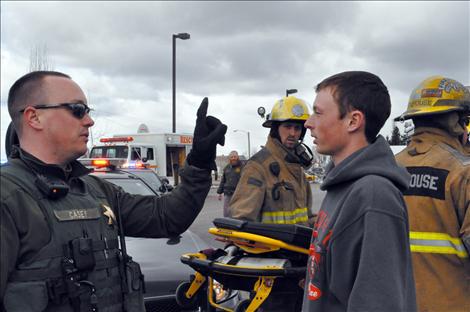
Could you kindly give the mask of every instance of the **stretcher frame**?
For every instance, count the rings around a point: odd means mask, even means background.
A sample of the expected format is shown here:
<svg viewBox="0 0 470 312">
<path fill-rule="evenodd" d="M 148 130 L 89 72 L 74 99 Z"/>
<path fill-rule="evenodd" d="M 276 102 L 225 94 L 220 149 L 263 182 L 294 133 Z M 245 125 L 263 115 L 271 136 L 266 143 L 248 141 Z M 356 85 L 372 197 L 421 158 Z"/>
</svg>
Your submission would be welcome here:
<svg viewBox="0 0 470 312">
<path fill-rule="evenodd" d="M 191 267 L 196 271 L 194 277 L 187 290 L 178 294 L 180 300 L 192 300 L 204 285 L 207 285 L 207 300 L 212 307 L 228 312 L 237 312 L 241 311 L 252 312 L 256 311 L 269 296 L 278 278 L 294 278 L 299 279 L 305 276 L 306 266 L 296 267 L 281 267 L 274 265 L 262 266 L 238 265 L 221 263 L 214 260 L 208 259 L 207 255 L 203 253 L 189 253 L 181 256 L 181 261 Z M 277 251 L 283 249 L 293 252 L 308 255 L 309 249 L 287 243 L 281 240 L 257 234 L 226 228 L 216 227 L 218 228 L 209 228 L 208 232 L 216 236 L 216 239 L 227 244 L 233 244 L 248 254 L 255 255 Z M 216 303 L 214 299 L 214 280 L 224 280 L 231 277 L 249 277 L 251 288 L 241 290 L 247 290 L 255 294 L 249 302 L 242 302 L 233 309 L 228 308 Z"/>
</svg>

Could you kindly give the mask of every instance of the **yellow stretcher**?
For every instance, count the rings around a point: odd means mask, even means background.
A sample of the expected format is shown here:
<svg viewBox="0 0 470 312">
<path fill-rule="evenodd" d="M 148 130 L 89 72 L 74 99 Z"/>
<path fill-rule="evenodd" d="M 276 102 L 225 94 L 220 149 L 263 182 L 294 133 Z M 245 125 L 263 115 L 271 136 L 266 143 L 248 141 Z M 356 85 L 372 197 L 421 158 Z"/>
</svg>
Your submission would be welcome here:
<svg viewBox="0 0 470 312">
<path fill-rule="evenodd" d="M 298 225 L 283 225 L 265 224 L 225 218 L 217 218 L 213 222 L 216 227 L 209 229 L 209 233 L 215 235 L 216 239 L 226 243 L 225 249 L 210 250 L 182 255 L 181 261 L 193 268 L 196 272 L 192 281 L 181 284 L 176 291 L 176 301 L 184 308 L 195 308 L 205 304 L 208 311 L 249 312 L 256 311 L 270 295 L 286 290 L 299 289 L 298 285 L 300 280 L 305 277 L 309 246 L 312 233 L 312 229 Z M 228 290 L 238 290 L 245 291 L 250 293 L 249 299 L 241 300 L 233 308 L 222 304 L 219 298 L 219 291 L 224 292 Z M 275 282 L 280 278 L 283 282 Z"/>
</svg>

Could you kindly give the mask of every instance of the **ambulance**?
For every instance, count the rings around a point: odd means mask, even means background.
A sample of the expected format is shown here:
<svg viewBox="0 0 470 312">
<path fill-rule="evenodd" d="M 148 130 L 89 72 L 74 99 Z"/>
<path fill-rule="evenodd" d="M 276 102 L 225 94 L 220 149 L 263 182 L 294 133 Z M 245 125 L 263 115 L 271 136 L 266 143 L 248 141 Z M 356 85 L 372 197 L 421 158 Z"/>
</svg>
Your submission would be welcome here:
<svg viewBox="0 0 470 312">
<path fill-rule="evenodd" d="M 189 134 L 163 133 L 137 133 L 135 134 L 117 134 L 110 137 L 101 138 L 100 143 L 92 147 L 86 159 L 81 159 L 82 163 L 88 161 L 99 159 L 108 159 L 119 162 L 121 168 L 149 168 L 155 170 L 159 176 L 173 176 L 173 171 L 182 167 L 186 158 L 192 147 L 193 135 Z"/>
</svg>

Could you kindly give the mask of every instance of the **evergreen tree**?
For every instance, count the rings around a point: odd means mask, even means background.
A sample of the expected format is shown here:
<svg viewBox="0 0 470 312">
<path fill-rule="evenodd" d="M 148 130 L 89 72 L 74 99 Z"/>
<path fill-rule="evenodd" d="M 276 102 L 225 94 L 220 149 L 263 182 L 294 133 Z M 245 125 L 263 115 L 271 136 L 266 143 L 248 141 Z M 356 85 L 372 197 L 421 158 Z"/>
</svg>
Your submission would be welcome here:
<svg viewBox="0 0 470 312">
<path fill-rule="evenodd" d="M 399 130 L 397 126 L 394 126 L 391 137 L 389 141 L 389 144 L 392 145 L 402 145 L 403 143 L 403 141 Z"/>
</svg>

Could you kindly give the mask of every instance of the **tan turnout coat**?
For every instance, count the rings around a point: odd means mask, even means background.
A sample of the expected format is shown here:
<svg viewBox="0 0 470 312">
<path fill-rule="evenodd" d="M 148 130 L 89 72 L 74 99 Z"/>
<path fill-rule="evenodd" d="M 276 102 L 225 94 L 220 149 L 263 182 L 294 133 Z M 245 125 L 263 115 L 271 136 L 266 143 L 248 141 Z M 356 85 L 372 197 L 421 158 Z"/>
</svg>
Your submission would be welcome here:
<svg viewBox="0 0 470 312">
<path fill-rule="evenodd" d="M 458 139 L 450 136 L 442 130 L 434 128 L 422 128 L 416 129 L 410 143 L 405 150 L 398 154 L 396 158 L 399 164 L 406 167 L 412 176 L 409 189 L 405 194 L 405 200 L 408 208 L 410 231 L 410 243 L 412 255 L 418 307 L 419 311 L 453 311 L 470 311 L 470 261 L 469 257 L 470 237 L 470 157 L 464 155 L 464 150 Z"/>
<path fill-rule="evenodd" d="M 311 190 L 303 169 L 299 162 L 290 162 L 285 159 L 295 160 L 296 156 L 288 152 L 278 140 L 269 136 L 266 146 L 248 161 L 243 170 L 240 180 L 230 203 L 230 210 L 233 218 L 276 224 L 296 224 L 309 225 L 308 219 L 312 219 L 311 205 L 312 201 Z"/>
</svg>

